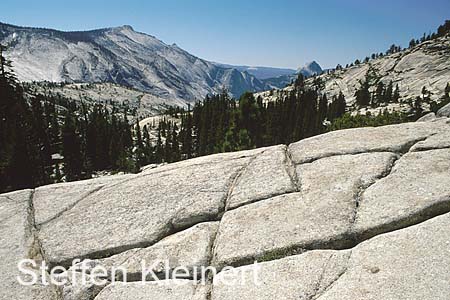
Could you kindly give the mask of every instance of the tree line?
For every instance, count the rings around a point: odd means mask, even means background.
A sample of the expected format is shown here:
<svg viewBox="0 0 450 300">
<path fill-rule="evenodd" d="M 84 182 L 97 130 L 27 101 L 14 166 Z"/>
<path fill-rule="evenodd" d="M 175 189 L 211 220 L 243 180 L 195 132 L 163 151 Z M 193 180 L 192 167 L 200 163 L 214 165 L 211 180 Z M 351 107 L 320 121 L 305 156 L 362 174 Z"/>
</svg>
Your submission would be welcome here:
<svg viewBox="0 0 450 300">
<path fill-rule="evenodd" d="M 3 56 L 4 47 L 0 47 L 0 192 L 37 186 L 55 182 L 85 179 L 99 172 L 138 172 L 142 166 L 155 163 L 173 162 L 209 154 L 249 149 L 279 144 L 287 144 L 328 131 L 353 127 L 386 125 L 411 120 L 410 116 L 384 111 L 375 116 L 368 114 L 363 116 L 346 113 L 346 100 L 342 93 L 329 100 L 321 91 L 324 85 L 320 77 L 314 77 L 312 85 L 306 85 L 303 75 L 299 75 L 290 91 L 282 93 L 277 101 L 266 102 L 250 93 L 245 93 L 237 100 L 230 97 L 226 91 L 215 95 L 211 95 L 187 109 L 169 108 L 166 116 L 155 122 L 142 126 L 137 118 L 127 115 L 128 108 L 97 104 L 86 101 L 72 101 L 61 96 L 39 94 L 32 96 L 26 94 L 16 78 L 9 62 Z M 363 104 L 372 105 L 398 100 L 398 87 L 394 89 L 391 82 L 386 85 L 378 83 L 376 91 L 367 94 L 368 89 L 363 85 L 357 93 L 365 93 Z M 447 84 L 446 94 L 441 103 L 449 102 L 450 88 Z M 371 82 L 370 73 L 365 82 Z M 435 109 L 442 105 L 436 103 Z"/>
<path fill-rule="evenodd" d="M 276 101 L 264 103 L 261 97 L 255 98 L 252 93 L 244 93 L 237 101 L 229 97 L 225 91 L 217 95 L 209 96 L 203 101 L 195 104 L 192 110 L 184 113 L 181 117 L 180 139 L 183 158 L 222 152 L 234 151 L 279 144 L 286 144 L 322 133 L 326 129 L 325 120 L 331 120 L 342 116 L 345 112 L 345 97 L 341 94 L 329 102 L 326 96 L 321 94 L 317 85 L 310 88 L 305 86 L 304 77 L 300 74 L 294 85 L 294 89 Z"/>
<path fill-rule="evenodd" d="M 0 93 L 1 97 L 0 158 L 0 191 L 5 191 L 38 186 L 54 182 L 78 180 L 88 178 L 99 171 L 112 171 L 137 172 L 142 166 L 153 163 L 171 162 L 214 153 L 241 150 L 295 141 L 321 133 L 326 129 L 324 122 L 327 118 L 339 118 L 345 111 L 345 100 L 342 94 L 328 103 L 326 96 L 319 93 L 319 87 L 306 88 L 302 75 L 297 80 L 294 90 L 278 101 L 266 103 L 260 98 L 255 99 L 252 93 L 244 93 L 238 101 L 229 97 L 225 91 L 217 95 L 211 95 L 187 110 L 171 108 L 167 113 L 175 118 L 161 118 L 157 125 L 151 124 L 140 126 L 137 119 L 135 124 L 131 124 L 125 112 L 121 112 L 116 108 L 109 109 L 99 104 L 71 101 L 60 96 L 38 94 L 34 96 L 27 96 L 15 77 L 10 64 L 1 53 Z"/>
<path fill-rule="evenodd" d="M 27 96 L 22 87 L 18 82 L 11 66 L 11 62 L 5 59 L 3 52 L 5 48 L 0 45 L 0 180 L 0 191 L 5 191 L 33 187 L 63 180 L 68 181 L 90 178 L 95 171 L 109 170 L 130 172 L 138 170 L 133 155 L 134 140 L 133 133 L 125 113 L 121 114 L 113 107 L 112 112 L 100 105 L 96 104 L 71 101 L 60 96 L 54 96 L 38 94 L 34 96 Z"/>
<path fill-rule="evenodd" d="M 425 34 L 427 33 L 423 33 L 422 37 L 417 39 L 416 38 L 412 38 L 409 43 L 407 49 L 410 49 L 427 41 L 433 40 L 442 37 L 450 33 L 450 20 L 446 20 L 444 23 L 437 28 L 436 32 Z M 346 64 L 344 68 L 354 67 L 352 66 L 358 65 L 362 63 L 367 63 L 371 60 L 381 58 L 387 55 L 393 54 L 404 50 L 400 45 L 392 44 L 385 52 L 373 53 L 369 56 L 366 56 L 363 60 L 357 59 L 351 63 Z M 342 64 L 338 64 L 334 70 L 343 70 Z M 331 73 L 333 70 L 330 70 Z"/>
<path fill-rule="evenodd" d="M 379 107 L 380 105 L 390 103 L 395 103 L 399 102 L 400 97 L 398 84 L 397 83 L 394 90 L 393 81 L 389 81 L 387 85 L 383 83 L 373 67 L 369 66 L 364 79 L 359 81 L 359 88 L 355 91 L 356 104 L 360 107 L 367 107 L 369 106 L 373 108 Z"/>
</svg>

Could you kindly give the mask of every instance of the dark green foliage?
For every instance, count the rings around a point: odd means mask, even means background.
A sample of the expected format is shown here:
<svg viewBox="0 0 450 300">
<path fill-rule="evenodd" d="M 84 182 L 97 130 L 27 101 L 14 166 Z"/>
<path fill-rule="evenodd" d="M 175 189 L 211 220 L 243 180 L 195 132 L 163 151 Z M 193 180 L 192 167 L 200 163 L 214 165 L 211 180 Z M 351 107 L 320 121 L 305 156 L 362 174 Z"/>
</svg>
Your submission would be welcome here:
<svg viewBox="0 0 450 300">
<path fill-rule="evenodd" d="M 346 112 L 346 102 L 343 94 L 328 100 L 320 91 L 325 87 L 321 77 L 315 76 L 310 87 L 306 86 L 304 77 L 300 74 L 293 83 L 293 90 L 282 94 L 277 101 L 266 103 L 250 93 L 244 93 L 238 101 L 230 98 L 226 91 L 210 96 L 186 110 L 174 107 L 167 107 L 167 117 L 142 127 L 138 124 L 136 108 L 125 104 L 115 105 L 114 100 L 108 101 L 109 106 L 93 105 L 91 101 L 73 102 L 60 96 L 40 95 L 27 90 L 26 96 L 11 69 L 11 63 L 3 57 L 4 47 L 0 46 L 0 192 L 36 186 L 53 182 L 76 180 L 90 177 L 94 172 L 111 171 L 137 172 L 142 166 L 153 163 L 171 162 L 214 153 L 233 151 L 294 142 L 326 131 L 365 126 L 378 126 L 414 120 L 422 115 L 424 104 L 429 104 L 433 112 L 450 102 L 450 87 L 448 83 L 440 103 L 430 101 L 430 92 L 424 88 L 421 96 L 414 99 L 401 99 L 410 104 L 412 113 L 408 115 L 384 111 L 377 115 L 351 115 Z M 356 94 L 356 105 L 360 107 L 377 107 L 400 100 L 399 87 L 391 82 L 382 82 L 370 64 L 371 59 L 383 57 L 384 53 L 375 53 L 363 60 L 365 64 L 369 64 L 369 69 Z M 422 42 L 446 35 L 450 32 L 450 21 L 446 21 L 435 33 L 423 36 L 420 40 L 411 40 L 409 47 L 415 47 Z M 390 54 L 401 51 L 401 46 L 392 45 L 386 53 Z M 357 65 L 362 63 L 358 58 L 353 64 Z M 131 119 L 135 120 L 133 127 L 129 124 Z M 48 82 L 49 86 L 60 84 Z M 63 161 L 56 154 L 64 156 Z M 343 68 L 338 64 L 337 70 Z"/>
<path fill-rule="evenodd" d="M 121 116 L 115 109 L 111 112 L 99 105 L 94 105 L 90 112 L 85 115 L 83 121 L 86 127 L 86 131 L 82 138 L 86 140 L 86 160 L 88 163 L 90 171 L 112 170 L 115 171 L 135 171 L 130 162 L 125 162 L 124 157 L 130 155 L 133 145 L 133 140 L 131 128 L 128 122 L 126 115 Z M 144 153 L 142 137 L 139 130 L 136 140 L 136 164 L 144 163 L 145 158 Z"/>
<path fill-rule="evenodd" d="M 446 20 L 444 24 L 438 27 L 436 37 L 441 37 L 449 33 L 450 33 L 450 20 Z"/>
<path fill-rule="evenodd" d="M 148 131 L 143 139 L 138 132 L 133 140 L 132 130 L 125 115 L 121 117 L 113 106 L 112 112 L 99 105 L 95 105 L 88 107 L 83 103 L 76 103 L 58 96 L 37 95 L 26 98 L 21 86 L 17 82 L 11 68 L 11 63 L 3 57 L 4 46 L 0 48 L 0 192 L 24 188 L 29 188 L 53 182 L 64 180 L 68 181 L 89 178 L 92 172 L 105 170 L 134 172 L 140 164 L 149 164 L 151 153 L 148 148 L 149 142 Z M 140 150 L 133 153 L 133 147 Z M 27 94 L 34 94 L 28 90 Z M 62 162 L 58 155 L 62 155 Z"/>
<path fill-rule="evenodd" d="M 364 80 L 361 80 L 359 89 L 355 93 L 356 101 L 356 105 L 360 107 L 366 107 L 370 105 L 373 108 L 379 107 L 381 105 L 394 102 L 398 102 L 400 97 L 398 85 L 397 84 L 395 90 L 393 90 L 393 84 L 391 80 L 387 85 L 382 82 L 374 68 L 370 66 L 365 76 Z"/>
<path fill-rule="evenodd" d="M 43 137 L 41 130 L 35 126 L 43 126 L 42 123 L 38 123 L 36 118 L 42 117 L 42 112 L 39 107 L 35 106 L 35 116 L 24 98 L 22 88 L 17 84 L 16 77 L 11 68 L 11 63 L 5 59 L 3 55 L 4 47 L 0 45 L 0 191 L 6 191 L 15 189 L 35 187 L 49 182 L 48 175 L 45 169 L 45 163 L 48 158 L 44 153 L 40 147 L 48 142 L 42 139 Z"/>
<path fill-rule="evenodd" d="M 371 102 L 371 95 L 369 89 L 370 85 L 368 80 L 364 80 L 366 81 L 360 82 L 360 89 L 357 90 L 355 94 L 357 106 L 358 105 L 362 107 L 368 106 Z"/>
<path fill-rule="evenodd" d="M 418 96 L 417 96 L 414 102 L 413 103 L 413 110 L 415 118 L 416 119 L 420 118 L 423 114 L 423 109 L 422 107 L 423 99 Z"/>
<path fill-rule="evenodd" d="M 327 117 L 329 121 L 333 121 L 335 119 L 340 117 L 345 113 L 346 109 L 346 103 L 345 98 L 342 92 L 341 91 L 338 97 L 334 97 L 328 108 Z"/>
<path fill-rule="evenodd" d="M 364 127 L 371 127 L 402 123 L 413 120 L 406 115 L 398 112 L 394 112 L 390 113 L 386 110 L 382 112 L 375 116 L 368 113 L 365 115 L 352 115 L 348 113 L 345 114 L 341 117 L 336 119 L 328 126 L 327 131 L 331 131 L 351 128 Z"/>
<path fill-rule="evenodd" d="M 303 75 L 299 75 L 294 83 L 295 90 L 286 94 L 283 98 L 275 102 L 263 103 L 261 98 L 257 99 L 250 93 L 244 93 L 237 102 L 224 93 L 207 97 L 203 102 L 195 104 L 191 117 L 191 113 L 182 115 L 181 134 L 182 138 L 181 153 L 182 158 L 221 152 L 234 151 L 283 143 L 287 143 L 317 134 L 324 130 L 324 122 L 328 115 L 328 102 L 326 96 L 321 96 L 318 92 L 322 84 L 320 80 L 315 80 L 315 84 L 311 90 L 305 88 Z M 339 99 L 341 104 L 335 103 L 335 114 L 342 114 L 345 109 L 345 100 L 342 94 Z M 192 132 L 192 137 L 187 136 L 188 132 Z M 190 153 L 191 142 L 194 150 Z"/>
<path fill-rule="evenodd" d="M 72 112 L 68 110 L 65 117 L 65 121 L 62 130 L 62 144 L 64 160 L 64 173 L 68 181 L 80 180 L 87 177 L 86 172 L 84 168 L 80 134 L 77 128 L 76 121 Z"/>
</svg>

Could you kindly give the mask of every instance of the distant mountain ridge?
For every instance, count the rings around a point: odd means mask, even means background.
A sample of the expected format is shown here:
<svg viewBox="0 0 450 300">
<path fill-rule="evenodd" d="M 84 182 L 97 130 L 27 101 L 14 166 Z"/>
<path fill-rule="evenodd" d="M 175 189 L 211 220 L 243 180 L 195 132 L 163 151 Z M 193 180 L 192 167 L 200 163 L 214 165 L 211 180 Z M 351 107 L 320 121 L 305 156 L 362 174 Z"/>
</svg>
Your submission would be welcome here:
<svg viewBox="0 0 450 300">
<path fill-rule="evenodd" d="M 13 61 L 14 69 L 21 81 L 86 82 L 110 82 L 138 89 L 164 99 L 176 99 L 191 102 L 203 99 L 205 95 L 219 92 L 225 88 L 236 98 L 246 91 L 259 91 L 267 89 L 267 85 L 250 73 L 232 68 L 226 68 L 194 56 L 176 45 L 168 45 L 153 36 L 135 31 L 130 25 L 86 31 L 75 31 L 67 32 L 50 29 L 23 27 L 0 23 L 0 43 L 8 47 L 7 57 Z"/>
<path fill-rule="evenodd" d="M 260 66 L 243 66 L 233 65 L 227 64 L 215 63 L 216 65 L 227 68 L 233 68 L 239 71 L 243 72 L 247 72 L 252 75 L 261 80 L 269 79 L 288 75 L 292 75 L 296 73 L 296 70 L 287 68 L 266 67 Z"/>
<path fill-rule="evenodd" d="M 272 89 L 283 88 L 290 84 L 297 77 L 299 73 L 303 74 L 306 77 L 310 77 L 314 75 L 320 75 L 325 71 L 321 67 L 316 61 L 312 61 L 297 69 L 298 70 L 284 68 L 262 67 L 238 66 L 216 63 L 220 66 L 236 69 L 240 71 L 249 73 L 257 78 L 264 83 L 266 89 Z"/>
</svg>

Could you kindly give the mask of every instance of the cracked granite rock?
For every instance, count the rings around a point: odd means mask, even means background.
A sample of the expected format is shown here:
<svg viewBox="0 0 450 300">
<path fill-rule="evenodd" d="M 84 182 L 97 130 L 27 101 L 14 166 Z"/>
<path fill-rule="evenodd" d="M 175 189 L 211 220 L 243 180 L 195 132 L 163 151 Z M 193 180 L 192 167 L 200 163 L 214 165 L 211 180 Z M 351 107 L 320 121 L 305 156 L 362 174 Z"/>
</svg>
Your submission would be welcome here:
<svg viewBox="0 0 450 300">
<path fill-rule="evenodd" d="M 439 110 L 436 115 L 439 117 L 445 117 L 449 118 L 450 116 L 450 103 L 446 105 Z"/>
<path fill-rule="evenodd" d="M 125 283 L 117 282 L 108 286 L 102 290 L 95 300 L 146 300 L 153 299 L 176 300 L 207 300 L 207 288 L 203 285 L 198 285 L 194 282 L 189 280 L 166 280 L 158 282 L 137 282 Z"/>
<path fill-rule="evenodd" d="M 316 250 L 300 255 L 292 256 L 277 260 L 241 267 L 234 270 L 224 271 L 220 273 L 214 278 L 214 282 L 212 290 L 212 300 L 231 300 L 235 299 L 248 300 L 254 299 L 263 300 L 279 299 L 281 295 L 283 300 L 304 300 L 311 299 L 317 294 L 323 291 L 339 278 L 346 270 L 350 252 L 346 251 Z"/>
<path fill-rule="evenodd" d="M 207 156 L 148 169 L 139 174 L 114 176 L 71 183 L 62 183 L 0 195 L 0 295 L 0 299 L 53 299 L 57 300 L 150 299 L 220 300 L 235 299 L 373 299 L 449 299 L 450 220 L 450 119 L 438 118 L 426 121 L 373 128 L 362 128 L 337 131 L 303 140 L 292 144 Z M 61 288 L 39 284 L 25 288 L 16 281 L 18 261 L 24 258 L 43 259 L 52 266 L 69 266 L 74 258 L 85 260 L 90 267 L 118 265 L 129 269 L 133 281 L 139 277 L 140 259 L 168 260 L 175 266 L 183 266 L 191 270 L 196 266 L 212 265 L 221 268 L 229 264 L 239 268 L 234 275 L 225 269 L 217 275 L 210 273 L 206 285 L 198 285 L 191 272 L 182 280 L 166 278 L 162 287 L 157 281 L 108 283 L 104 286 L 76 286 L 71 282 Z M 249 268 L 255 259 L 260 260 L 262 285 L 257 287 L 248 284 L 232 287 L 221 285 L 219 278 L 237 276 Z M 161 274 L 164 268 L 156 265 L 154 272 Z"/>
<path fill-rule="evenodd" d="M 404 227 L 417 223 L 440 214 L 450 211 L 450 148 L 408 153 L 398 160 L 390 175 L 380 180 L 365 190 L 361 197 L 360 206 L 356 220 L 355 229 L 359 234 L 372 236 L 379 233 Z"/>
<path fill-rule="evenodd" d="M 122 268 L 127 271 L 125 280 L 131 280 L 138 281 L 142 279 L 143 269 L 151 271 L 160 278 L 165 278 L 166 273 L 170 275 L 174 268 L 181 267 L 186 268 L 190 273 L 186 276 L 193 279 L 195 270 L 198 277 L 202 267 L 208 267 L 211 254 L 211 250 L 217 231 L 219 222 L 208 222 L 198 224 L 181 232 L 170 235 L 154 245 L 147 248 L 135 248 L 107 258 L 87 261 L 77 265 L 79 268 L 83 263 L 91 270 L 95 267 L 102 267 L 111 272 L 115 268 Z M 118 280 L 124 280 L 124 274 L 117 272 Z M 155 280 L 149 272 L 144 280 Z"/>
<path fill-rule="evenodd" d="M 216 276 L 212 292 L 212 300 L 228 300 L 235 299 L 248 300 L 297 299 L 308 300 L 312 299 L 323 300 L 352 300 L 356 299 L 367 300 L 394 299 L 398 300 L 421 299 L 446 300 L 450 294 L 450 273 L 448 269 L 450 262 L 450 238 L 448 230 L 450 226 L 450 212 L 417 225 L 378 236 L 364 242 L 349 250 L 314 250 L 303 254 L 258 264 L 258 281 L 254 279 L 253 266 L 244 266 L 231 271 L 223 271 Z M 225 283 L 237 283 L 230 286 L 222 283 L 223 277 L 227 277 Z"/>
<path fill-rule="evenodd" d="M 399 153 L 408 151 L 411 146 L 420 141 L 425 139 L 434 134 L 450 130 L 450 126 L 443 121 L 439 122 L 422 122 L 408 123 L 397 125 L 390 125 L 381 127 L 355 128 L 331 132 L 321 135 L 302 140 L 289 146 L 294 162 L 298 164 L 308 162 L 328 156 L 369 152 L 381 152 L 385 151 Z"/>
<path fill-rule="evenodd" d="M 230 211 L 226 212 L 221 222 L 215 248 L 215 263 L 219 266 L 240 264 L 258 259 L 266 259 L 265 256 L 280 255 L 275 253 L 286 253 L 304 249 L 327 248 L 338 248 L 347 247 L 353 243 L 350 231 L 353 223 L 357 201 L 356 197 L 360 189 L 374 182 L 389 171 L 396 157 L 394 153 L 371 153 L 367 154 L 345 155 L 326 158 L 311 163 L 298 166 L 297 171 L 303 192 L 284 195 L 258 202 Z"/>
<path fill-rule="evenodd" d="M 107 186 L 81 200 L 76 205 L 56 219 L 42 225 L 39 234 L 46 257 L 52 264 L 70 261 L 74 258 L 84 258 L 89 256 L 100 257 L 122 252 L 129 249 L 140 247 L 147 247 L 167 236 L 175 230 L 189 227 L 198 223 L 217 219 L 224 208 L 224 202 L 233 179 L 250 161 L 251 157 L 244 157 L 239 159 L 231 160 L 220 163 L 194 165 L 180 169 L 170 169 L 165 172 L 163 166 L 158 174 L 148 174 L 111 186 Z M 80 243 L 80 240 L 89 241 L 88 243 Z"/>
<path fill-rule="evenodd" d="M 227 202 L 227 209 L 233 209 L 243 205 L 267 198 L 296 191 L 295 180 L 289 172 L 289 168 L 292 168 L 288 160 L 286 146 L 276 146 L 263 152 L 252 161 L 237 180 L 229 198 Z"/>
<path fill-rule="evenodd" d="M 0 195 L 0 280 L 1 284 L 0 293 L 0 299 L 43 300 L 57 300 L 57 292 L 54 286 L 45 286 L 41 284 L 40 276 L 36 276 L 38 280 L 37 284 L 30 286 L 21 285 L 16 278 L 18 276 L 28 282 L 33 278 L 19 271 L 18 266 L 19 262 L 23 259 L 36 259 L 36 253 L 32 230 L 32 220 L 29 219 L 31 190 L 23 190 Z M 35 273 L 35 269 L 28 267 L 26 269 Z"/>
</svg>

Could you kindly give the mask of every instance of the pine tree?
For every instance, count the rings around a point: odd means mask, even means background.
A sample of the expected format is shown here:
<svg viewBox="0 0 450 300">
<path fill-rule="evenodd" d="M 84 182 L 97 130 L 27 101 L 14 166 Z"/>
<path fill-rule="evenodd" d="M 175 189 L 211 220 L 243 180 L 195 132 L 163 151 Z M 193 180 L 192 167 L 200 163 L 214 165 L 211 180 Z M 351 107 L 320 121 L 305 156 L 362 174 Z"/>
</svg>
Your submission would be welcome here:
<svg viewBox="0 0 450 300">
<path fill-rule="evenodd" d="M 304 87 L 304 83 L 305 79 L 303 74 L 301 73 L 299 73 L 294 83 L 294 87 L 295 87 L 299 89 L 303 89 Z"/>
<path fill-rule="evenodd" d="M 318 118 L 319 124 L 318 123 L 319 128 L 321 128 L 327 116 L 328 110 L 328 101 L 325 93 L 320 99 L 318 113 L 319 114 Z"/>
<path fill-rule="evenodd" d="M 139 119 L 136 120 L 135 129 L 135 137 L 136 135 L 135 144 L 136 165 L 139 168 L 147 163 L 145 154 L 145 150 L 143 140 L 139 123 Z"/>
<path fill-rule="evenodd" d="M 357 90 L 355 94 L 356 98 L 356 102 L 359 106 L 364 107 L 369 105 L 371 101 L 371 96 L 369 90 L 369 84 L 368 80 L 363 81 L 365 82 L 360 82 L 361 86 L 360 89 Z"/>
<path fill-rule="evenodd" d="M 161 163 L 163 160 L 164 153 L 162 140 L 161 131 L 161 127 L 162 126 L 158 125 L 157 134 L 157 141 L 155 149 L 155 160 L 157 163 Z"/>
<path fill-rule="evenodd" d="M 437 37 L 441 37 L 449 33 L 450 31 L 450 20 L 446 20 L 444 24 L 440 26 L 439 27 L 437 30 Z"/>
<path fill-rule="evenodd" d="M 380 81 L 379 81 L 376 88 L 375 95 L 372 100 L 372 107 L 376 107 L 380 104 L 385 102 L 385 91 L 384 84 Z"/>
<path fill-rule="evenodd" d="M 0 191 L 33 187 L 50 182 L 49 174 L 45 171 L 45 161 L 49 160 L 43 156 L 39 148 L 42 143 L 34 127 L 35 123 L 32 112 L 25 99 L 22 88 L 17 84 L 17 80 L 10 63 L 2 54 L 6 48 L 0 45 L 0 150 Z"/>
<path fill-rule="evenodd" d="M 168 163 L 172 162 L 172 133 L 171 131 L 167 131 L 166 136 L 164 147 L 164 162 L 168 162 Z"/>
<path fill-rule="evenodd" d="M 178 161 L 181 159 L 180 148 L 178 137 L 178 128 L 176 124 L 175 123 L 172 129 L 172 135 L 171 153 L 171 161 L 174 162 Z"/>
<path fill-rule="evenodd" d="M 413 106 L 413 110 L 415 115 L 415 119 L 417 119 L 421 117 L 423 113 L 422 102 L 423 101 L 418 95 L 415 100 Z"/>
<path fill-rule="evenodd" d="M 387 104 L 388 103 L 392 102 L 393 98 L 393 85 L 392 81 L 390 81 L 384 93 L 384 100 Z"/>
<path fill-rule="evenodd" d="M 182 137 L 181 135 L 182 141 L 182 148 L 181 150 L 184 156 L 188 159 L 193 157 L 193 140 L 192 117 L 189 108 L 188 111 L 185 115 L 182 121 Z"/>
<path fill-rule="evenodd" d="M 149 131 L 147 125 L 144 125 L 143 132 L 144 149 L 145 157 L 145 163 L 148 164 L 154 162 L 155 160 L 153 153 L 153 149 L 152 145 Z"/>
<path fill-rule="evenodd" d="M 65 121 L 62 130 L 62 141 L 64 161 L 64 172 L 67 181 L 71 181 L 78 180 L 83 178 L 83 167 L 81 148 L 81 142 L 78 134 L 74 117 L 72 111 L 67 111 L 65 117 Z"/>
<path fill-rule="evenodd" d="M 346 101 L 344 96 L 342 92 L 340 92 L 338 97 L 337 100 L 337 106 L 336 115 L 337 117 L 341 117 L 345 113 L 346 109 Z"/>
<path fill-rule="evenodd" d="M 392 97 L 392 102 L 396 103 L 399 102 L 400 94 L 399 92 L 399 88 L 398 84 L 397 84 Z"/>
<path fill-rule="evenodd" d="M 118 171 L 131 172 L 136 172 L 138 168 L 137 167 L 134 160 L 133 160 L 131 152 L 126 146 L 123 142 L 123 137 L 118 140 L 118 147 L 117 147 L 119 150 L 116 163 L 117 167 L 116 167 Z"/>
<path fill-rule="evenodd" d="M 41 94 L 31 99 L 31 109 L 33 117 L 33 126 L 40 144 L 36 146 L 40 149 L 46 167 L 51 165 L 51 156 L 52 152 L 51 150 L 49 136 L 47 130 L 47 125 L 45 121 L 45 118 L 42 106 L 43 101 L 44 103 L 44 98 Z"/>
</svg>

